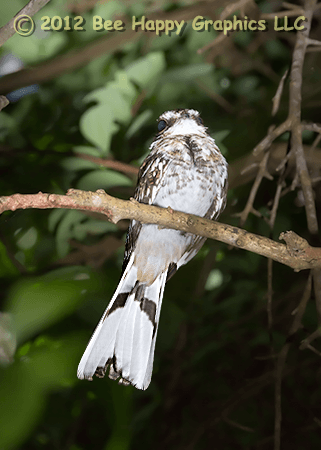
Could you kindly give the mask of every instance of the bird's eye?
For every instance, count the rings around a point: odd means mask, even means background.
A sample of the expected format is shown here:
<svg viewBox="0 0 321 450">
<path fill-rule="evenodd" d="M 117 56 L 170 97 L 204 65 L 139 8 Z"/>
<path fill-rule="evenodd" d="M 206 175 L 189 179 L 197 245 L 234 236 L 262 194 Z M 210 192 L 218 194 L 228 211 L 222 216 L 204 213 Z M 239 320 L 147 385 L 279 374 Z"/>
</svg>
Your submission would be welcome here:
<svg viewBox="0 0 321 450">
<path fill-rule="evenodd" d="M 165 121 L 163 120 L 161 120 L 158 124 L 158 131 L 160 132 L 165 129 L 167 125 Z"/>
</svg>

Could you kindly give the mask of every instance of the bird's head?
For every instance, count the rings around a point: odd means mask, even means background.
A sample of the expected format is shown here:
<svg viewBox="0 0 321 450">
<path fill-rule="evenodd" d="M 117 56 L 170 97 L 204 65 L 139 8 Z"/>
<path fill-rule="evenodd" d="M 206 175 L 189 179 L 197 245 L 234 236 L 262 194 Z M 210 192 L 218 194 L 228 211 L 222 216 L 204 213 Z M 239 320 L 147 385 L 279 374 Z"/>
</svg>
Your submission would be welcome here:
<svg viewBox="0 0 321 450">
<path fill-rule="evenodd" d="M 198 111 L 191 109 L 178 109 L 164 112 L 158 119 L 158 132 L 157 137 L 185 136 L 188 135 L 201 135 L 203 136 L 207 134 L 207 127 L 205 127 Z"/>
</svg>

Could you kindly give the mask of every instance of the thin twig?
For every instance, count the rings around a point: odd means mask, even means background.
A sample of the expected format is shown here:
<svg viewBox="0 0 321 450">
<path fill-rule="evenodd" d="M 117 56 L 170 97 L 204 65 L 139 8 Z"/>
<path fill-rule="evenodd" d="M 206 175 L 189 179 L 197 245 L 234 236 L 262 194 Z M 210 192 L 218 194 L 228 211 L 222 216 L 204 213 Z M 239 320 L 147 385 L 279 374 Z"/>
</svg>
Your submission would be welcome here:
<svg viewBox="0 0 321 450">
<path fill-rule="evenodd" d="M 309 349 L 313 352 L 319 356 L 321 356 L 321 352 L 319 351 L 314 347 L 308 344 L 307 347 Z"/>
<path fill-rule="evenodd" d="M 321 139 L 321 133 L 317 135 L 315 139 L 310 148 L 309 155 L 310 156 L 312 156 L 314 152 L 314 150 L 318 145 Z"/>
<path fill-rule="evenodd" d="M 268 281 L 267 304 L 268 328 L 271 333 L 273 321 L 272 310 L 273 289 L 273 260 L 270 258 L 268 258 L 268 269 L 267 273 Z"/>
<path fill-rule="evenodd" d="M 281 399 L 282 379 L 284 375 L 284 371 L 287 355 L 290 347 L 290 343 L 288 341 L 283 347 L 280 352 L 278 357 L 276 369 L 275 390 L 275 416 L 274 439 L 274 450 L 280 450 L 281 446 L 281 428 L 282 416 Z M 310 271 L 306 286 L 299 305 L 296 311 L 296 314 L 289 332 L 290 336 L 297 332 L 301 326 L 302 319 L 306 306 L 311 294 L 311 282 L 312 280 L 311 271 Z"/>
<path fill-rule="evenodd" d="M 224 34 L 221 34 L 218 36 L 212 41 L 201 48 L 200 47 L 197 51 L 198 54 L 201 54 L 217 45 L 222 44 L 222 43 L 228 36 Z"/>
<path fill-rule="evenodd" d="M 311 53 L 315 52 L 313 53 L 320 52 L 321 50 L 321 46 L 316 46 L 316 45 L 314 46 L 310 46 L 306 49 L 306 53 Z M 306 105 L 307 107 L 309 104 L 309 107 L 311 103 L 313 104 L 313 102 L 311 102 Z"/>
<path fill-rule="evenodd" d="M 227 417 L 226 413 L 224 414 L 222 414 L 222 420 L 231 426 L 242 430 L 243 431 L 250 432 L 252 433 L 256 431 L 253 428 L 246 426 L 243 425 L 235 421 L 234 421 Z"/>
<path fill-rule="evenodd" d="M 302 321 L 303 316 L 305 312 L 308 300 L 310 299 L 312 287 L 312 274 L 310 270 L 307 282 L 300 302 L 298 306 L 295 311 L 295 317 L 291 328 L 289 334 L 292 335 L 298 331 L 301 327 Z"/>
<path fill-rule="evenodd" d="M 224 9 L 220 15 L 220 20 L 222 20 L 222 21 L 239 9 L 242 13 L 247 4 L 252 3 L 252 0 L 238 0 L 238 1 L 231 3 L 228 4 Z"/>
<path fill-rule="evenodd" d="M 277 187 L 273 203 L 272 210 L 271 208 L 269 223 L 271 230 L 273 229 L 276 217 L 277 211 L 282 190 L 285 186 L 283 173 L 279 178 Z"/>
<path fill-rule="evenodd" d="M 306 130 L 319 133 L 320 135 L 321 133 L 321 124 L 306 122 L 303 121 L 302 124 L 302 129 L 305 130 Z"/>
<path fill-rule="evenodd" d="M 267 136 L 253 149 L 253 153 L 256 157 L 258 155 L 269 148 L 274 140 L 286 132 L 290 130 L 291 123 L 289 119 L 287 119 L 287 120 L 267 134 Z"/>
<path fill-rule="evenodd" d="M 82 159 L 90 161 L 95 163 L 98 165 L 113 169 L 120 172 L 127 174 L 137 175 L 139 171 L 139 168 L 119 161 L 99 158 L 91 155 L 80 153 L 75 153 L 76 156 Z"/>
<path fill-rule="evenodd" d="M 314 340 L 321 337 L 321 328 L 319 328 L 312 333 L 306 338 L 302 341 L 300 346 L 299 349 L 302 350 L 306 349 Z"/>
<path fill-rule="evenodd" d="M 298 9 L 296 10 L 292 10 L 277 12 L 269 13 L 265 13 L 261 15 L 261 19 L 268 20 L 275 20 L 275 17 L 282 18 L 287 16 L 288 17 L 294 17 L 300 15 L 304 15 L 304 11 L 302 9 Z"/>
<path fill-rule="evenodd" d="M 321 271 L 320 269 L 316 269 L 312 271 L 313 273 L 313 281 L 315 298 L 316 304 L 316 309 L 318 318 L 318 322 L 320 326 L 321 324 Z"/>
<path fill-rule="evenodd" d="M 274 116 L 277 112 L 279 108 L 280 102 L 282 95 L 284 84 L 284 82 L 286 78 L 288 73 L 288 68 L 283 75 L 281 79 L 275 95 L 272 100 L 273 104 L 272 112 L 272 116 Z"/>
<path fill-rule="evenodd" d="M 297 5 L 287 2 L 282 2 L 282 6 L 283 8 L 287 8 L 291 10 L 302 11 L 301 7 Z"/>
<path fill-rule="evenodd" d="M 268 174 L 267 169 L 267 163 L 269 156 L 269 152 L 267 152 L 260 163 L 258 172 L 254 183 L 253 184 L 247 203 L 243 211 L 237 215 L 241 216 L 240 217 L 240 223 L 242 227 L 246 221 L 248 216 L 250 212 L 260 216 L 260 212 L 256 211 L 253 205 L 255 200 L 255 198 L 263 177 L 272 178 L 270 174 Z"/>
<path fill-rule="evenodd" d="M 288 343 L 283 346 L 283 347 L 278 357 L 277 364 L 276 372 L 275 393 L 275 411 L 274 434 L 274 450 L 280 450 L 281 438 L 281 427 L 282 415 L 281 402 L 281 398 L 282 378 L 286 359 L 290 344 Z"/>
<path fill-rule="evenodd" d="M 5 247 L 6 249 L 6 253 L 12 263 L 22 275 L 27 273 L 27 269 L 25 268 L 23 264 L 20 263 L 20 261 L 18 261 L 14 255 L 14 251 L 12 251 L 10 244 L 7 240 L 3 233 L 0 230 L 0 239 Z"/>
<path fill-rule="evenodd" d="M 212 90 L 202 82 L 197 80 L 195 83 L 198 87 L 202 90 L 215 102 L 220 106 L 227 112 L 230 114 L 234 114 L 235 113 L 235 109 L 231 103 L 227 101 L 224 97 Z"/>
<path fill-rule="evenodd" d="M 269 258 L 268 261 L 268 269 L 267 273 L 268 279 L 268 290 L 267 295 L 268 299 L 267 304 L 268 328 L 271 334 L 273 321 L 272 312 L 273 286 L 273 260 Z M 270 215 L 269 224 L 271 230 L 270 235 L 274 227 L 279 202 L 282 189 L 284 186 L 284 180 L 285 168 L 280 175 L 278 181 L 278 183 Z M 274 354 L 273 348 L 271 348 L 271 355 Z"/>
<path fill-rule="evenodd" d="M 309 38 L 307 38 L 307 45 L 320 46 L 321 46 L 321 41 Z"/>
</svg>

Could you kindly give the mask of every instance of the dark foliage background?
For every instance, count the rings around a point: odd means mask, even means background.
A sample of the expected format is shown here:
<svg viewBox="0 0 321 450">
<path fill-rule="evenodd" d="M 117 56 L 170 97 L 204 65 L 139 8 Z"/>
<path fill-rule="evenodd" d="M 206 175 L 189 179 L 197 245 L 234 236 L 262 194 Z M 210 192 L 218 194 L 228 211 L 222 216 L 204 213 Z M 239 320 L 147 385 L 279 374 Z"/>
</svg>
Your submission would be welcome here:
<svg viewBox="0 0 321 450">
<path fill-rule="evenodd" d="M 269 330 L 267 316 L 268 279 L 267 260 L 255 254 L 230 248 L 218 242 L 208 241 L 196 258 L 174 276 L 166 287 L 157 342 L 152 383 L 146 392 L 120 386 L 108 379 L 95 379 L 92 383 L 76 380 L 77 365 L 91 334 L 116 287 L 120 276 L 127 223 L 111 224 L 98 215 L 62 210 L 43 211 L 30 209 L 4 213 L 0 218 L 0 275 L 1 279 L 0 354 L 3 364 L 0 370 L 0 449 L 101 449 L 109 450 L 142 449 L 271 449 L 274 445 L 276 357 L 286 342 L 291 342 L 283 373 L 281 449 L 320 449 L 321 391 L 320 343 L 316 340 L 313 349 L 298 350 L 302 341 L 319 327 L 313 288 L 303 317 L 301 330 L 289 338 L 293 312 L 301 300 L 309 275 L 308 271 L 297 273 L 277 263 L 273 265 L 273 320 Z M 212 31 L 196 32 L 189 25 L 181 36 L 139 32 L 137 37 L 94 57 L 92 61 L 27 88 L 22 88 L 7 96 L 11 102 L 0 114 L 0 194 L 48 192 L 64 193 L 71 187 L 88 190 L 104 189 L 113 195 L 128 199 L 134 191 L 135 177 L 128 166 L 138 167 L 145 156 L 156 129 L 156 118 L 165 110 L 180 108 L 198 109 L 229 163 L 236 171 L 236 180 L 229 192 L 228 205 L 220 221 L 236 225 L 240 222 L 234 214 L 244 209 L 254 178 L 246 181 L 237 170 L 237 161 L 251 152 L 273 123 L 278 125 L 287 117 L 289 96 L 287 79 L 278 114 L 271 118 L 272 99 L 282 76 L 291 63 L 295 32 L 273 32 L 273 21 L 269 21 L 268 32 L 233 32 L 220 44 L 203 49 L 222 33 Z M 222 1 L 194 2 L 147 2 L 111 1 L 101 4 L 53 0 L 34 16 L 37 31 L 26 39 L 15 34 L 0 50 L 0 75 L 19 67 L 32 68 L 74 50 L 81 52 L 92 42 L 109 33 L 92 31 L 90 24 L 95 14 L 110 19 L 121 16 L 129 29 L 132 15 L 184 14 L 185 8 L 205 9 L 206 17 L 217 18 L 227 4 Z M 281 197 L 274 228 L 266 223 L 279 179 L 262 181 L 254 204 L 261 216 L 249 215 L 244 227 L 249 231 L 277 239 L 281 231 L 292 230 L 316 245 L 318 238 L 309 236 L 300 186 Z M 321 67 L 320 52 L 306 53 L 303 77 L 302 117 L 315 123 L 320 121 L 321 91 Z M 79 14 L 87 19 L 86 32 L 40 32 L 42 16 L 75 16 Z M 236 14 L 246 13 L 255 17 L 284 10 L 280 1 L 241 2 Z M 320 212 L 320 147 L 317 142 L 314 152 L 313 174 L 316 206 Z M 0 7 L 2 26 L 26 3 L 21 0 L 14 0 Z M 123 162 L 122 172 L 104 167 L 83 155 Z M 320 37 L 321 21 L 319 8 L 313 19 L 311 37 Z M 314 142 L 316 134 L 308 131 L 302 135 L 307 149 Z M 288 132 L 276 141 L 278 145 L 289 142 Z"/>
</svg>

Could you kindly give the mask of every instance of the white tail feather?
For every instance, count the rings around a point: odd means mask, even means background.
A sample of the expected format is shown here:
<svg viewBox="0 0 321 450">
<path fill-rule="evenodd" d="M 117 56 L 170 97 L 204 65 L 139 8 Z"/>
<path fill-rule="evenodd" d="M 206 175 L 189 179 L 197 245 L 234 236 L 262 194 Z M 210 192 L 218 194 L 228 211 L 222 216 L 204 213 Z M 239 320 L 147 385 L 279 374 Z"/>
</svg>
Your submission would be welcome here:
<svg viewBox="0 0 321 450">
<path fill-rule="evenodd" d="M 151 346 L 149 354 L 148 362 L 143 384 L 143 385 L 147 387 L 145 389 L 149 386 L 151 379 L 153 367 L 154 355 L 156 340 L 158 329 L 158 327 L 163 296 L 167 277 L 167 272 L 162 274 L 162 279 L 160 280 L 161 288 L 159 295 L 159 302 L 157 306 L 155 321 L 156 322 L 156 326 Z"/>
<path fill-rule="evenodd" d="M 130 383 L 140 389 L 146 389 L 150 383 L 152 372 L 156 337 L 162 300 L 167 274 L 163 273 L 157 278 L 151 286 L 140 285 L 137 281 L 137 270 L 133 264 L 134 258 L 132 254 L 125 271 L 113 296 L 90 340 L 79 364 L 77 376 L 81 379 L 92 379 L 94 374 L 104 376 L 108 365 L 111 364 L 110 378 L 115 379 L 121 377 L 120 382 L 126 384 Z M 124 304 L 118 301 L 124 293 Z M 137 293 L 141 287 L 142 294 Z"/>
</svg>

